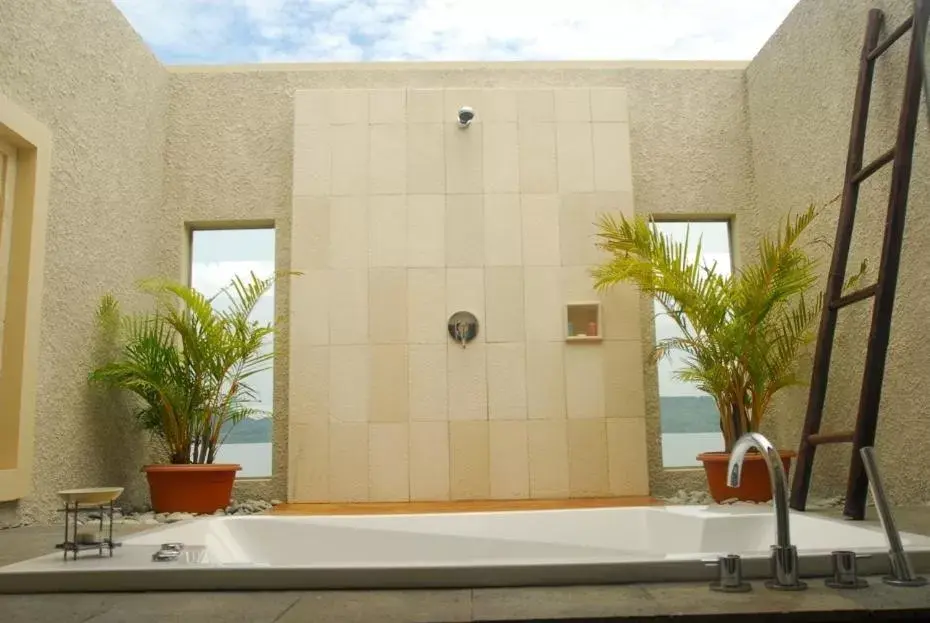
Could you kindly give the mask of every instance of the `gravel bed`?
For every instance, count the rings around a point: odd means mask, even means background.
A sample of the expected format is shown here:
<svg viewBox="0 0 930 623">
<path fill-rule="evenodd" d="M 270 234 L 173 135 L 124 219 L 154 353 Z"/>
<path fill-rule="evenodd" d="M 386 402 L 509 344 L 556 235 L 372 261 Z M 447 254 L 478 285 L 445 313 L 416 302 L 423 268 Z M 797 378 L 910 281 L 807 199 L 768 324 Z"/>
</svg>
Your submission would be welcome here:
<svg viewBox="0 0 930 623">
<path fill-rule="evenodd" d="M 668 505 L 714 505 L 714 501 L 706 490 L 687 491 L 679 490 L 676 494 L 668 497 L 658 497 L 660 501 Z M 819 510 L 825 510 L 842 507 L 846 501 L 842 495 L 828 498 L 812 498 L 808 500 L 806 510 L 810 511 Z M 771 501 L 760 503 L 740 501 L 735 498 L 722 501 L 721 505 L 771 505 Z"/>
<path fill-rule="evenodd" d="M 135 525 L 133 524 L 152 525 L 169 524 L 193 519 L 204 514 L 196 514 L 175 512 L 171 513 L 156 513 L 151 510 L 139 510 L 123 513 L 118 511 L 114 512 L 114 524 Z M 234 501 L 224 509 L 219 509 L 211 515 L 218 516 L 241 516 L 264 513 L 268 511 L 274 506 L 283 503 L 279 500 L 268 501 L 260 500 L 248 500 L 240 502 Z M 78 525 L 94 522 L 100 519 L 100 514 L 91 512 L 84 514 Z"/>
</svg>

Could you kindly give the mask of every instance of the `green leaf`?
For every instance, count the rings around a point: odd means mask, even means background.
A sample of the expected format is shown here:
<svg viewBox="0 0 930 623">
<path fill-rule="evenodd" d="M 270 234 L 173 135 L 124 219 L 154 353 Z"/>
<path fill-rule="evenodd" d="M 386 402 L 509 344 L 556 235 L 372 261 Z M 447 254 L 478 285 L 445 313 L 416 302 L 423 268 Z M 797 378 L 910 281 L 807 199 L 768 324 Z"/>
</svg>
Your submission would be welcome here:
<svg viewBox="0 0 930 623">
<path fill-rule="evenodd" d="M 216 296 L 209 298 L 191 287 L 171 280 L 157 278 L 140 281 L 139 288 L 154 299 L 152 309 L 129 316 L 121 315 L 119 304 L 111 294 L 103 296 L 96 317 L 104 335 L 117 342 L 117 357 L 89 373 L 89 382 L 99 386 L 136 395 L 140 406 L 134 413 L 137 421 L 161 443 L 162 448 L 174 463 L 211 463 L 222 441 L 221 430 L 257 412 L 249 405 L 258 397 L 247 379 L 269 368 L 274 354 L 266 350 L 267 339 L 274 334 L 274 325 L 255 322 L 249 318 L 262 297 L 267 294 L 279 276 L 301 274 L 287 271 L 262 280 L 252 273 L 246 278 L 237 276 Z M 227 307 L 218 311 L 214 305 L 220 297 L 226 297 Z"/>
<path fill-rule="evenodd" d="M 597 246 L 609 255 L 609 259 L 591 270 L 595 288 L 601 292 L 621 283 L 630 283 L 653 299 L 678 328 L 680 336 L 658 341 L 654 354 L 656 360 L 676 352 L 684 361 L 676 376 L 712 396 L 719 407 L 728 449 L 740 433 L 759 429 L 774 394 L 784 388 L 799 383 L 796 372 L 799 354 L 814 338 L 813 328 L 821 315 L 823 294 L 811 294 L 819 279 L 819 263 L 801 247 L 805 233 L 823 210 L 811 205 L 797 214 L 789 214 L 772 236 L 759 238 L 754 259 L 730 275 L 719 274 L 716 264 L 707 266 L 691 258 L 701 257 L 701 241 L 692 242 L 689 228 L 683 242 L 661 234 L 653 222 L 646 217 L 602 214 L 597 222 Z M 740 430 L 734 429 L 729 416 L 733 412 Z M 857 277 L 866 270 L 864 263 Z"/>
</svg>

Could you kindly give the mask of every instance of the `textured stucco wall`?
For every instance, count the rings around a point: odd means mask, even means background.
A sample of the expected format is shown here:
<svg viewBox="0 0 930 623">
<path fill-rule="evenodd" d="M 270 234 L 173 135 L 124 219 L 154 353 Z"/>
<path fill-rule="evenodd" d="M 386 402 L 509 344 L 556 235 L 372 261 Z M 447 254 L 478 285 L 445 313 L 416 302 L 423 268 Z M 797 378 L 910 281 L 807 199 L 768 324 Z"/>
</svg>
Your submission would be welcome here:
<svg viewBox="0 0 930 623">
<path fill-rule="evenodd" d="M 274 220 L 277 226 L 277 262 L 282 267 L 290 265 L 290 219 L 293 157 L 293 98 L 297 89 L 334 88 L 446 87 L 455 88 L 623 87 L 628 90 L 634 197 L 637 211 L 684 214 L 751 214 L 751 163 L 743 64 L 595 63 L 399 64 L 266 66 L 259 68 L 188 68 L 171 70 L 167 151 L 166 198 L 169 230 L 180 231 L 185 221 Z M 286 493 L 289 345 L 286 327 L 276 339 L 275 387 L 274 474 L 271 480 L 239 483 L 240 496 L 254 493 L 284 498 Z M 658 440 L 658 403 L 655 371 L 646 365 L 647 432 L 652 490 L 659 493 L 679 487 L 703 488 L 703 473 L 694 470 L 662 471 Z M 275 289 L 279 314 L 287 312 L 290 293 L 287 283 Z M 646 344 L 653 338 L 648 305 L 643 307 Z"/>
<path fill-rule="evenodd" d="M 129 500 L 146 493 L 138 472 L 145 445 L 126 414 L 88 389 L 85 378 L 94 360 L 94 313 L 101 294 L 109 290 L 123 296 L 134 280 L 157 272 L 165 243 L 160 237 L 168 76 L 113 4 L 97 0 L 3 0 L 0 9 L 0 90 L 50 129 L 53 141 L 35 438 L 34 493 L 19 503 L 0 506 L 0 526 L 26 517 L 53 519 L 57 490 L 74 486 L 130 485 Z M 122 298 L 131 305 L 139 299 L 130 294 Z"/>
<path fill-rule="evenodd" d="M 747 70 L 756 198 L 756 210 L 750 226 L 770 228 L 787 210 L 804 208 L 809 201 L 826 202 L 841 192 L 860 53 L 868 11 L 876 7 L 886 12 L 885 34 L 891 31 L 911 13 L 911 0 L 802 0 Z M 926 475 L 930 437 L 926 435 L 928 418 L 923 391 L 930 367 L 930 351 L 925 347 L 926 313 L 930 299 L 924 249 L 930 241 L 930 134 L 922 112 L 917 137 L 905 238 L 876 444 L 889 494 L 899 503 L 930 498 Z M 866 302 L 841 310 L 822 431 L 846 431 L 852 424 L 858 403 L 872 303 Z M 907 47 L 911 35 L 906 35 L 877 62 L 865 159 L 866 163 L 893 145 L 901 103 Z M 873 267 L 863 286 L 875 280 L 890 181 L 890 165 L 862 185 L 849 271 L 867 257 Z M 812 496 L 844 493 L 850 450 L 849 444 L 820 448 L 815 462 Z M 773 413 L 780 443 L 787 448 L 797 448 L 807 400 L 807 387 L 783 394 Z M 820 221 L 814 232 L 833 243 L 839 204 Z M 824 254 L 824 272 L 829 267 L 829 256 Z M 808 360 L 803 375 L 809 379 Z"/>
</svg>

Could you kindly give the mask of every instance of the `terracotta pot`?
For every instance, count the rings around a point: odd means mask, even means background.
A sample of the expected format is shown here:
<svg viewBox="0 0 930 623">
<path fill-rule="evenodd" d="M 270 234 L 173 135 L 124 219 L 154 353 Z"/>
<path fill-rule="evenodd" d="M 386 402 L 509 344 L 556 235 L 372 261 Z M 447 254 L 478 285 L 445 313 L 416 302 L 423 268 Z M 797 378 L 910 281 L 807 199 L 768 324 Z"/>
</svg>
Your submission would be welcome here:
<svg viewBox="0 0 930 623">
<path fill-rule="evenodd" d="M 744 460 L 740 486 L 736 488 L 727 487 L 727 470 L 730 454 L 725 452 L 708 452 L 698 455 L 697 459 L 703 462 L 710 494 L 714 500 L 718 503 L 735 498 L 741 501 L 762 502 L 770 501 L 773 496 L 768 471 L 762 455 L 757 452 L 747 452 Z M 789 474 L 791 459 L 797 455 L 794 451 L 779 451 L 786 476 Z"/>
<path fill-rule="evenodd" d="M 152 507 L 155 512 L 212 513 L 221 508 L 227 507 L 230 502 L 232 489 L 236 473 L 242 467 L 237 464 L 204 464 L 178 465 L 169 464 L 143 466 L 149 484 Z"/>
</svg>

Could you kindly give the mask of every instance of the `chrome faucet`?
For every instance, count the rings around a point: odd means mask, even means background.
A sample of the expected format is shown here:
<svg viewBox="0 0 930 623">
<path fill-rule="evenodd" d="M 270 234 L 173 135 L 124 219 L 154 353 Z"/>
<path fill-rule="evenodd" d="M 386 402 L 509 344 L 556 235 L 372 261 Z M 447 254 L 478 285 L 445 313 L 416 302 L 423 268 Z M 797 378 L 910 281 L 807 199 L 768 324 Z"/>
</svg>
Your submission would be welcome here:
<svg viewBox="0 0 930 623">
<path fill-rule="evenodd" d="M 799 579 L 797 548 L 791 544 L 789 522 L 789 507 L 787 479 L 779 453 L 772 443 L 760 433 L 746 433 L 735 442 L 728 465 L 728 487 L 739 487 L 744 458 L 747 452 L 754 447 L 761 453 L 768 469 L 773 495 L 773 506 L 776 524 L 776 544 L 771 547 L 772 578 L 764 583 L 767 588 L 778 590 L 803 590 L 807 585 Z"/>
<path fill-rule="evenodd" d="M 869 490 L 875 503 L 876 510 L 888 544 L 891 569 L 891 574 L 883 578 L 884 583 L 895 586 L 923 586 L 927 584 L 927 580 L 923 577 L 916 575 L 905 550 L 887 500 L 872 446 L 860 448 L 860 453 L 868 479 Z"/>
</svg>

